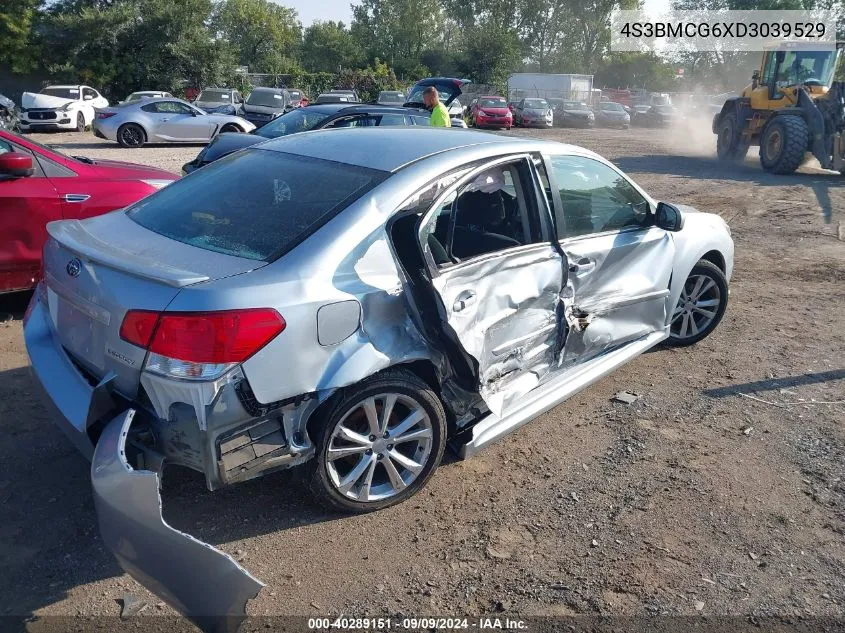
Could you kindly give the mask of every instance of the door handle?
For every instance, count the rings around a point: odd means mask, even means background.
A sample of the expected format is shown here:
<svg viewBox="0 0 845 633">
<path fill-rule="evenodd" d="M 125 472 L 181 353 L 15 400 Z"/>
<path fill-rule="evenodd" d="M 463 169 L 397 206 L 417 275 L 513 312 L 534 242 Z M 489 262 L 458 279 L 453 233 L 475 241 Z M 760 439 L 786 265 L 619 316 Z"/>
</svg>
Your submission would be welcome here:
<svg viewBox="0 0 845 633">
<path fill-rule="evenodd" d="M 569 270 L 571 273 L 578 274 L 585 274 L 595 269 L 596 263 L 595 261 L 589 258 L 584 257 L 575 262 L 570 265 Z"/>
<path fill-rule="evenodd" d="M 87 201 L 91 196 L 87 194 L 64 194 L 64 200 L 69 203 L 81 203 Z"/>
<path fill-rule="evenodd" d="M 161 122 L 165 122 L 169 121 L 169 116 L 168 118 L 164 118 L 160 119 Z"/>
<path fill-rule="evenodd" d="M 475 303 L 476 299 L 476 295 L 474 291 L 467 290 L 459 294 L 453 305 L 453 312 L 459 312 L 463 310 L 467 307 Z"/>
</svg>

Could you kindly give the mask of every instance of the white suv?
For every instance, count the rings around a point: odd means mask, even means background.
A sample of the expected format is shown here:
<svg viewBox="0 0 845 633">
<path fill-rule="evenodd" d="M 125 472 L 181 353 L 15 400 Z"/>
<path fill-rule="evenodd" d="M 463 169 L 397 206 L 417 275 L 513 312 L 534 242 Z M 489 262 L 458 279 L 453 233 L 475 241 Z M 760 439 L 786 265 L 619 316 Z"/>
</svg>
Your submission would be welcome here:
<svg viewBox="0 0 845 633">
<path fill-rule="evenodd" d="M 58 85 L 45 87 L 38 93 L 25 92 L 22 96 L 22 108 L 20 124 L 23 131 L 36 131 L 44 129 L 55 129 L 83 131 L 92 124 L 95 117 L 95 109 L 106 107 L 110 104 L 97 90 L 85 85 Z"/>
</svg>

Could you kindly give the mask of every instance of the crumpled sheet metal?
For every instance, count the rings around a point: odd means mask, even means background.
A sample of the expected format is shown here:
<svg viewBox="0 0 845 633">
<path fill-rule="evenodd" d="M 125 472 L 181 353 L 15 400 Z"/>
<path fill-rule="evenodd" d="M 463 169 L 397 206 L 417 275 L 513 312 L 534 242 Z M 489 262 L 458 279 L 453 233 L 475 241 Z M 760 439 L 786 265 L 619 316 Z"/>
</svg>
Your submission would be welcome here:
<svg viewBox="0 0 845 633">
<path fill-rule="evenodd" d="M 158 473 L 146 470 L 134 470 L 126 460 L 125 444 L 135 411 L 130 409 L 112 420 L 105 428 L 95 449 L 91 472 L 95 503 L 102 537 L 107 548 L 114 554 L 122 568 L 140 583 L 194 621 L 204 631 L 224 633 L 236 631 L 245 617 L 247 600 L 256 598 L 264 585 L 225 553 L 169 526 L 162 518 Z"/>
<path fill-rule="evenodd" d="M 498 416 L 504 414 L 513 403 L 537 386 L 555 364 L 555 344 L 558 332 L 556 311 L 563 281 L 562 263 L 557 253 L 549 246 L 516 254 L 512 257 L 483 260 L 434 279 L 433 283 L 449 315 L 448 326 L 452 327 L 465 350 L 479 362 L 480 393 L 491 412 Z M 466 295 L 468 288 L 475 294 L 474 302 L 467 303 L 459 310 L 455 309 Z"/>
</svg>

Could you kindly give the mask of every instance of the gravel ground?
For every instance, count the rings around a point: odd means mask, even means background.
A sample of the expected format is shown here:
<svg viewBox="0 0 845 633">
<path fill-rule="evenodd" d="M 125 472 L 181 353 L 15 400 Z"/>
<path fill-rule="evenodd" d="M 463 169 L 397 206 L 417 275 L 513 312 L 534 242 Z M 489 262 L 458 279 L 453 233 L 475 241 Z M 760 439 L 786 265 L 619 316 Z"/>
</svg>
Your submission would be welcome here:
<svg viewBox="0 0 845 633">
<path fill-rule="evenodd" d="M 791 176 L 765 175 L 754 156 L 733 169 L 716 163 L 707 123 L 692 130 L 556 130 L 512 131 L 586 145 L 613 160 L 655 196 L 721 214 L 731 225 L 736 245 L 736 266 L 727 316 L 713 335 L 694 347 L 650 352 L 468 461 L 447 460 L 424 491 L 406 504 L 367 516 L 338 518 L 314 507 L 286 472 L 210 494 L 199 475 L 173 468 L 165 476 L 163 496 L 166 520 L 234 555 L 268 585 L 248 608 L 251 614 L 469 615 L 498 612 L 504 615 L 647 614 L 778 617 L 842 616 L 845 603 L 845 302 L 845 190 L 842 177 L 808 167 Z M 0 615 L 117 615 L 124 590 L 149 603 L 143 615 L 173 612 L 122 572 L 99 540 L 86 462 L 49 421 L 28 371 L 19 319 L 0 325 L 0 608 Z M 175 171 L 198 152 L 198 147 L 150 147 L 128 151 L 87 134 L 33 135 L 76 154 L 146 163 Z M 643 394 L 632 406 L 610 401 L 622 389 Z M 20 314 L 27 298 L 7 296 L 0 308 Z"/>
</svg>

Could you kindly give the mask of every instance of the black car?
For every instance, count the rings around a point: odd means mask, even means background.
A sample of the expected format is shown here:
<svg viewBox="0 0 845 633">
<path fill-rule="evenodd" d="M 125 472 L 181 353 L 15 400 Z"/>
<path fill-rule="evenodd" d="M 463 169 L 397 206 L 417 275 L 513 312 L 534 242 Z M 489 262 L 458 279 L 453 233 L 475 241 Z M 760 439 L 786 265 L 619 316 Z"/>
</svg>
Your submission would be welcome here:
<svg viewBox="0 0 845 633">
<path fill-rule="evenodd" d="M 19 123 L 18 110 L 15 103 L 10 99 L 1 94 L 0 95 L 0 129 L 11 131 L 17 131 L 19 128 Z"/>
<path fill-rule="evenodd" d="M 255 87 L 242 104 L 240 116 L 254 124 L 258 128 L 279 116 L 295 108 L 293 99 L 288 90 L 284 89 L 261 87 Z"/>
<path fill-rule="evenodd" d="M 648 127 L 670 127 L 674 124 L 681 122 L 683 118 L 681 114 L 674 106 L 668 105 L 654 105 L 642 112 L 637 112 L 631 118 L 631 123 L 639 126 Z"/>
<path fill-rule="evenodd" d="M 422 107 L 422 94 L 425 88 L 432 85 L 436 86 L 446 106 L 461 94 L 461 87 L 466 81 L 447 78 L 431 78 L 419 81 L 409 92 L 408 101 L 404 106 L 386 106 L 345 102 L 337 103 L 319 103 L 295 109 L 274 119 L 265 125 L 249 133 L 223 133 L 214 138 L 192 161 L 182 166 L 183 174 L 188 174 L 203 166 L 243 148 L 257 144 L 266 140 L 296 133 L 329 128 L 375 126 L 393 126 L 430 125 L 430 112 Z"/>
<path fill-rule="evenodd" d="M 555 123 L 563 126 L 578 127 L 590 127 L 594 125 L 595 121 L 595 115 L 586 103 L 575 101 L 563 101 L 559 108 L 555 110 Z"/>
</svg>

